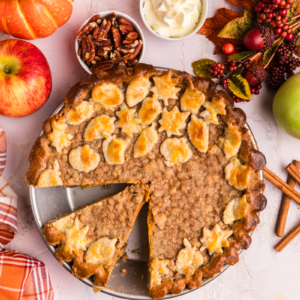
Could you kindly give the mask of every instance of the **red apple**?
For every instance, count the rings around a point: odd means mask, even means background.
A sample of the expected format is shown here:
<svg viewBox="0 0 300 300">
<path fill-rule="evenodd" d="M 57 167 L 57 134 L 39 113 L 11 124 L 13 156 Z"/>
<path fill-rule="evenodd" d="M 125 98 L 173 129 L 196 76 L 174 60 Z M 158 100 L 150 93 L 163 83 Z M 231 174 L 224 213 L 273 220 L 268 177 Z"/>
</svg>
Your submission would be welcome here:
<svg viewBox="0 0 300 300">
<path fill-rule="evenodd" d="M 49 97 L 51 92 L 52 84 L 51 72 L 47 61 L 44 55 L 37 47 L 30 43 L 25 41 L 14 39 L 9 39 L 0 42 L 0 115 L 11 117 L 22 117 L 31 114 L 43 106 Z"/>
</svg>

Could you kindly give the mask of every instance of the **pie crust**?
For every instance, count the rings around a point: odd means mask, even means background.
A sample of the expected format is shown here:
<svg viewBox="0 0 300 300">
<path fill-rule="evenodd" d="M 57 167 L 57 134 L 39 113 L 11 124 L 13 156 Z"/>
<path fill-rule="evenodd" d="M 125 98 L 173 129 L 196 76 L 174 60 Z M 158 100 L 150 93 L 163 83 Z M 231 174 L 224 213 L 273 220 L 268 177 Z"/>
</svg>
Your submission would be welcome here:
<svg viewBox="0 0 300 300">
<path fill-rule="evenodd" d="M 137 64 L 132 68 L 119 67 L 112 70 L 94 73 L 88 82 L 80 82 L 72 88 L 65 99 L 62 111 L 45 121 L 43 128 L 44 134 L 36 140 L 29 157 L 30 167 L 26 175 L 26 181 L 33 186 L 57 185 L 68 186 L 91 186 L 117 183 L 142 184 L 149 184 L 151 191 L 148 216 L 150 294 L 153 299 L 163 298 L 167 293 L 181 293 L 186 287 L 192 289 L 201 286 L 203 278 L 211 278 L 220 272 L 225 264 L 233 265 L 238 262 L 240 249 L 247 249 L 251 243 L 249 232 L 254 230 L 259 222 L 258 213 L 264 209 L 267 201 L 262 192 L 265 187 L 257 172 L 267 164 L 264 155 L 252 147 L 250 134 L 244 126 L 246 122 L 245 113 L 239 108 L 234 108 L 232 99 L 226 92 L 216 90 L 215 82 L 208 79 L 193 76 L 185 72 L 170 70 L 166 72 L 157 70 L 151 65 Z M 70 151 L 86 145 L 100 156 L 96 166 L 91 162 L 93 169 L 87 167 L 86 172 L 72 167 L 69 160 Z M 81 123 L 72 125 L 65 122 L 67 113 L 80 105 L 84 100 L 94 104 L 87 114 L 88 118 L 77 116 Z M 91 121 L 103 115 L 113 122 L 108 133 L 99 127 L 92 139 L 85 139 L 85 132 Z M 67 137 L 57 150 L 52 138 L 55 124 L 61 123 L 61 132 L 55 134 Z M 72 260 L 77 269 L 86 250 L 81 249 L 81 258 L 74 253 L 66 258 Z M 143 82 L 143 88 L 135 91 L 139 82 Z M 44 233 L 47 237 L 49 225 L 44 226 Z M 96 273 L 94 277 L 95 287 L 99 286 Z M 126 118 L 121 119 L 125 110 L 129 111 Z M 80 273 L 74 271 L 75 276 L 82 278 Z M 55 244 L 49 234 L 48 242 Z M 90 265 L 85 263 L 84 270 L 88 270 Z M 130 93 L 125 92 L 130 85 Z M 240 205 L 237 199 L 243 199 Z M 102 286 L 107 281 L 101 280 Z M 58 250 L 58 258 L 62 251 Z"/>
</svg>

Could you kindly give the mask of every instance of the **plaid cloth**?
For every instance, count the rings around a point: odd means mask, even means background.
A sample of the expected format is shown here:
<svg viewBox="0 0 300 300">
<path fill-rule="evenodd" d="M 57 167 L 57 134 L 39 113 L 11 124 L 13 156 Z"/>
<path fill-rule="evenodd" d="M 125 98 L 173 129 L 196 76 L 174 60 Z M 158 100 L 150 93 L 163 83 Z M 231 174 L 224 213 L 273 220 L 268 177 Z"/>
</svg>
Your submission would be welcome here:
<svg viewBox="0 0 300 300">
<path fill-rule="evenodd" d="M 1 176 L 4 170 L 4 169 L 6 162 L 6 156 L 7 144 L 5 132 L 3 131 L 1 127 L 0 128 L 0 176 Z"/>
<path fill-rule="evenodd" d="M 43 262 L 41 262 L 29 256 L 12 251 L 6 251 L 3 246 L 9 243 L 17 232 L 17 196 L 12 190 L 3 175 L 0 179 L 0 300 L 54 300 L 54 295 L 53 290 L 48 272 Z M 0 129 L 0 177 L 1 175 L 1 148 L 1 126 Z M 5 146 L 5 153 L 6 151 L 6 144 Z"/>
</svg>

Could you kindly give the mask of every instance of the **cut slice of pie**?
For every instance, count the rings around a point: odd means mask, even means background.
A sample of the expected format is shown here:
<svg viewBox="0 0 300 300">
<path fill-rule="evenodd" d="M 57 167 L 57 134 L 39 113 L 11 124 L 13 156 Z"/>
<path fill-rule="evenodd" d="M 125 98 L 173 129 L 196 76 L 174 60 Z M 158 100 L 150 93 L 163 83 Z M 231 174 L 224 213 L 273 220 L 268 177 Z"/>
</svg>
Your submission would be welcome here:
<svg viewBox="0 0 300 300">
<path fill-rule="evenodd" d="M 51 221 L 44 225 L 42 231 L 47 242 L 53 246 L 57 246 L 56 251 L 56 257 L 61 263 L 65 262 L 73 262 L 72 269 L 75 276 L 81 279 L 85 279 L 94 276 L 94 290 L 97 291 L 105 286 L 117 260 L 124 252 L 128 238 L 132 229 L 138 214 L 144 203 L 148 201 L 150 191 L 148 185 L 143 184 L 127 186 L 122 192 L 98 201 L 97 202 L 75 211 L 69 214 Z"/>
<path fill-rule="evenodd" d="M 249 131 L 245 126 L 247 118 L 242 110 L 234 107 L 232 98 L 226 92 L 217 90 L 215 83 L 208 79 L 173 70 L 160 71 L 149 65 L 137 64 L 132 68 L 119 67 L 108 71 L 100 71 L 92 75 L 89 81 L 76 84 L 67 95 L 63 109 L 44 123 L 42 136 L 38 138 L 30 154 L 30 166 L 25 179 L 32 187 L 61 186 L 92 186 L 118 183 L 149 184 L 151 189 L 148 220 L 149 248 L 150 293 L 153 299 L 163 298 L 167 293 L 181 293 L 186 287 L 192 289 L 201 285 L 203 278 L 211 278 L 221 271 L 224 265 L 238 263 L 238 249 L 247 249 L 252 241 L 248 232 L 254 230 L 259 222 L 258 212 L 263 210 L 267 201 L 260 192 L 265 188 L 257 173 L 267 164 L 264 155 L 252 147 Z M 64 254 L 68 260 L 75 258 L 73 273 L 81 278 L 105 270 L 103 265 L 93 264 L 93 269 L 88 272 L 79 267 L 93 261 L 81 249 L 81 259 L 73 253 L 71 258 L 68 251 Z M 96 241 L 84 240 L 77 245 L 85 249 Z M 62 234 L 58 255 L 65 246 L 65 234 Z M 84 235 L 85 227 L 76 221 L 76 229 Z M 111 235 L 108 248 L 113 247 L 115 237 Z M 99 285 L 99 274 L 94 284 Z M 123 216 L 121 208 L 118 213 Z"/>
</svg>

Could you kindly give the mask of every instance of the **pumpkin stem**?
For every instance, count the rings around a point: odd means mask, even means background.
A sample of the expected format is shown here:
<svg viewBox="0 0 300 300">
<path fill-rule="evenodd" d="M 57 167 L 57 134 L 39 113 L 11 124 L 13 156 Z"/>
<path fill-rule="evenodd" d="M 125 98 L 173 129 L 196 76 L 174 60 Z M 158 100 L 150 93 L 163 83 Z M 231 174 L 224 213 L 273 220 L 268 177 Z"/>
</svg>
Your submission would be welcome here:
<svg viewBox="0 0 300 300">
<path fill-rule="evenodd" d="M 10 74 L 11 72 L 7 64 L 4 68 L 4 70 L 6 74 Z"/>
</svg>

